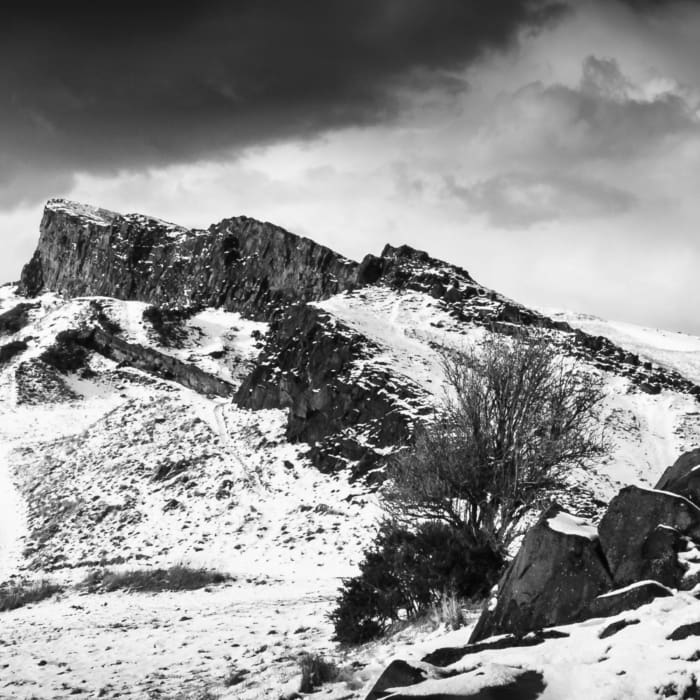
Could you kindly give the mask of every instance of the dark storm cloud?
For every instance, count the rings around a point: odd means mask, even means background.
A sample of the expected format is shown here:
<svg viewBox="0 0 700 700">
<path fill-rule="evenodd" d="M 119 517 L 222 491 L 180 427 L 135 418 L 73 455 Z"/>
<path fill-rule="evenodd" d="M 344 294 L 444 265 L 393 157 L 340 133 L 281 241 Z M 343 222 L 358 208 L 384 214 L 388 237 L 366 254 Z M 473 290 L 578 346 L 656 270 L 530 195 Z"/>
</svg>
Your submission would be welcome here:
<svg viewBox="0 0 700 700">
<path fill-rule="evenodd" d="M 0 207 L 47 196 L 51 183 L 58 187 L 77 170 L 100 172 L 160 165 L 213 156 L 222 149 L 238 148 L 282 138 L 307 138 L 332 127 L 372 124 L 391 118 L 397 111 L 396 88 L 438 86 L 453 92 L 465 87 L 454 73 L 488 49 L 508 47 L 520 30 L 537 30 L 565 12 L 563 4 L 554 0 L 490 0 L 486 3 L 456 0 L 240 0 L 236 2 L 68 2 L 3 3 L 0 19 Z"/>
</svg>

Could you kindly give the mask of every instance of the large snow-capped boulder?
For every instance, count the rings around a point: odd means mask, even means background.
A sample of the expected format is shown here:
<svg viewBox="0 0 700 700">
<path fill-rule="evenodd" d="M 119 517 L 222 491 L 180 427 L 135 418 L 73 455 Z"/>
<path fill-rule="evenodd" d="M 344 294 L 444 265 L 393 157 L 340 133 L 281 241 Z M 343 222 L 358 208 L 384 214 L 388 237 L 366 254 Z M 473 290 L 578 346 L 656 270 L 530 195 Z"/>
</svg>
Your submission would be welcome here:
<svg viewBox="0 0 700 700">
<path fill-rule="evenodd" d="M 520 550 L 497 586 L 497 591 L 487 604 L 470 638 L 472 643 L 493 635 L 508 633 L 521 635 L 538 628 L 568 623 L 581 618 L 588 603 L 612 587 L 612 582 L 602 558 L 596 529 L 582 519 L 568 513 L 555 504 L 550 506 L 526 535 Z"/>
<path fill-rule="evenodd" d="M 683 496 L 700 507 L 700 447 L 684 454 L 671 466 L 666 469 L 655 488 L 659 490 L 669 491 Z"/>
<path fill-rule="evenodd" d="M 629 486 L 624 488 L 613 498 L 599 526 L 600 543 L 615 585 L 619 587 L 650 579 L 674 588 L 678 588 L 685 569 L 678 564 L 677 555 L 682 547 L 683 537 L 700 541 L 700 508 L 681 496 L 664 491 Z"/>
</svg>

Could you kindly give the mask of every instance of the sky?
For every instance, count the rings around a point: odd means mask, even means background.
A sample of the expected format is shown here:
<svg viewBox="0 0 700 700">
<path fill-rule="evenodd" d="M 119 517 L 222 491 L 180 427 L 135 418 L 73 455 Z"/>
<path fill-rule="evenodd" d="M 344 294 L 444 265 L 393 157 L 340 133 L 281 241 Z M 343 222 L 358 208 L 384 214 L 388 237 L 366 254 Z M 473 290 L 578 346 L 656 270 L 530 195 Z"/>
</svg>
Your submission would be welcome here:
<svg viewBox="0 0 700 700">
<path fill-rule="evenodd" d="M 59 2 L 7 0 L 0 9 L 0 278 L 14 281 L 36 245 L 43 206 L 50 197 L 65 197 L 121 212 L 140 212 L 202 229 L 228 216 L 245 215 L 269 221 L 329 246 L 354 259 L 404 242 L 466 268 L 476 280 L 530 306 L 559 308 L 699 335 L 700 194 L 700 1 L 645 0 L 286 0 Z"/>
</svg>

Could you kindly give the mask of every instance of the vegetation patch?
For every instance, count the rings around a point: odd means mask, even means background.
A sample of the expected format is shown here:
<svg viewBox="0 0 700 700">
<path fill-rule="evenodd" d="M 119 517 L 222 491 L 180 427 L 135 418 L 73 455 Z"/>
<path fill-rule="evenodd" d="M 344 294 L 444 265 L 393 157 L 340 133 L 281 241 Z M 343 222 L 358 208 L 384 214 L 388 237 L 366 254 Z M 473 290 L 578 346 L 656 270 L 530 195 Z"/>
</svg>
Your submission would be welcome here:
<svg viewBox="0 0 700 700">
<path fill-rule="evenodd" d="M 219 584 L 232 580 L 231 576 L 224 573 L 202 568 L 193 568 L 182 565 L 176 565 L 169 568 L 127 570 L 122 572 L 117 572 L 106 569 L 100 569 L 90 572 L 80 585 L 90 592 L 112 592 L 118 590 L 128 590 L 142 592 L 154 592 L 188 590 L 196 590 L 210 585 Z"/>
<path fill-rule="evenodd" d="M 16 356 L 22 353 L 28 347 L 28 343 L 24 340 L 15 340 L 0 346 L 0 365 L 5 364 L 10 361 Z"/>
<path fill-rule="evenodd" d="M 187 332 L 184 326 L 185 321 L 195 315 L 199 309 L 195 307 L 175 308 L 152 306 L 147 307 L 142 313 L 143 320 L 149 323 L 159 344 L 164 347 L 181 347 L 187 336 Z"/>
<path fill-rule="evenodd" d="M 24 582 L 13 584 L 6 584 L 0 587 L 0 612 L 4 612 L 16 609 L 51 597 L 55 594 L 62 591 L 62 587 L 45 579 L 40 581 Z"/>
<path fill-rule="evenodd" d="M 303 693 L 310 693 L 320 688 L 323 684 L 333 682 L 339 679 L 341 672 L 337 665 L 327 660 L 322 656 L 316 654 L 304 653 L 300 660 L 301 681 L 299 691 Z"/>
<path fill-rule="evenodd" d="M 41 354 L 40 359 L 46 364 L 64 374 L 86 368 L 89 351 L 88 351 L 81 342 L 81 332 L 76 330 L 65 330 L 58 334 L 54 343 L 50 346 Z"/>
<path fill-rule="evenodd" d="M 0 334 L 12 334 L 17 332 L 29 324 L 29 311 L 40 306 L 36 303 L 20 303 L 0 315 Z"/>
<path fill-rule="evenodd" d="M 462 602 L 483 597 L 497 580 L 503 565 L 503 558 L 488 547 L 477 549 L 460 530 L 438 522 L 423 523 L 414 531 L 402 528 L 392 521 L 381 525 L 376 541 L 364 553 L 359 575 L 343 582 L 337 606 L 329 615 L 335 630 L 335 640 L 347 644 L 361 644 L 380 636 L 401 622 L 439 613 L 451 618 L 450 624 L 459 626 Z"/>
</svg>

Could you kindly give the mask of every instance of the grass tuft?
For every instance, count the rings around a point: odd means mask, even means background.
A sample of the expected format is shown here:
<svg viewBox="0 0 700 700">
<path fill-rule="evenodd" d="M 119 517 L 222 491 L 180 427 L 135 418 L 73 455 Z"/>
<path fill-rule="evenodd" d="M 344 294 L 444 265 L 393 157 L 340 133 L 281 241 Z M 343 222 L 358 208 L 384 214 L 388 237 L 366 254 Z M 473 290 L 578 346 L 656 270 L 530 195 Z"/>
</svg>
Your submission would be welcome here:
<svg viewBox="0 0 700 700">
<path fill-rule="evenodd" d="M 23 582 L 15 584 L 7 584 L 0 587 L 0 612 L 4 612 L 16 609 L 31 603 L 35 603 L 48 598 L 61 591 L 62 587 L 46 580 L 42 580 L 31 582 Z"/>
<path fill-rule="evenodd" d="M 175 565 L 166 569 L 141 569 L 116 572 L 106 569 L 91 571 L 80 585 L 90 592 L 112 592 L 118 590 L 127 590 L 143 592 L 152 592 L 194 590 L 210 585 L 223 583 L 228 581 L 232 578 L 227 574 L 202 568 L 193 568 L 182 565 Z"/>
<path fill-rule="evenodd" d="M 306 693 L 312 692 L 320 687 L 325 683 L 333 682 L 339 678 L 340 674 L 339 668 L 333 663 L 328 661 L 318 654 L 304 653 L 301 658 L 300 662 L 301 680 L 299 692 Z"/>
</svg>

